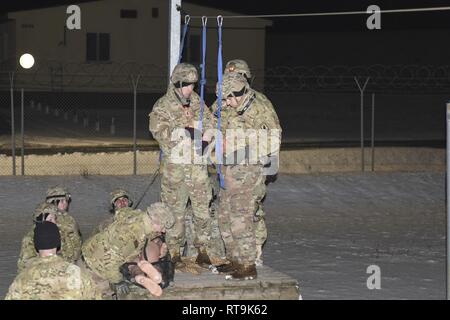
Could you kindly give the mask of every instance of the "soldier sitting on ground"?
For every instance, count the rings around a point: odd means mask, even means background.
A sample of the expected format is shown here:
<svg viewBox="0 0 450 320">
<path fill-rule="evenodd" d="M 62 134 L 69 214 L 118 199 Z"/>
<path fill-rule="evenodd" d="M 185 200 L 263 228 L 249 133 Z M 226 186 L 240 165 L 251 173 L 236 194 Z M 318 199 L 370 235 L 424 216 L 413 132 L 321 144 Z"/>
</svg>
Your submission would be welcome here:
<svg viewBox="0 0 450 320">
<path fill-rule="evenodd" d="M 114 221 L 114 216 L 118 210 L 123 208 L 132 207 L 133 203 L 130 195 L 128 191 L 119 188 L 114 190 L 110 193 L 111 198 L 110 203 L 111 204 L 110 211 L 112 215 L 100 223 L 93 231 L 91 235 L 94 235 L 102 231 Z"/>
<path fill-rule="evenodd" d="M 57 254 L 57 252 L 61 246 L 61 241 L 60 232 L 57 226 L 54 222 L 47 221 L 37 222 L 34 231 L 34 246 L 40 255 L 30 260 L 26 268 L 20 272 L 11 285 L 5 299 L 10 300 L 44 300 L 81 299 L 101 299 L 101 296 L 95 285 L 94 281 L 89 274 L 81 271 L 79 267 L 66 261 Z"/>
<path fill-rule="evenodd" d="M 81 251 L 81 243 L 78 237 L 78 227 L 72 217 L 59 211 L 55 204 L 45 202 L 38 205 L 33 214 L 33 223 L 47 221 L 54 223 L 58 226 L 61 234 L 61 239 L 63 247 L 60 253 L 61 257 L 68 262 L 74 263 L 79 256 L 79 252 Z M 19 272 L 25 269 L 30 260 L 38 255 L 35 249 L 34 242 L 35 223 L 29 232 L 25 235 L 22 241 L 19 257 L 17 264 Z"/>
<path fill-rule="evenodd" d="M 102 231 L 88 239 L 83 245 L 82 250 L 83 258 L 85 266 L 93 272 L 100 286 L 104 286 L 105 281 L 109 283 L 114 291 L 120 291 L 124 281 L 123 276 L 120 271 L 120 267 L 125 263 L 132 261 L 137 258 L 142 251 L 146 243 L 147 239 L 153 239 L 166 232 L 166 228 L 171 227 L 174 223 L 173 215 L 163 203 L 153 203 L 145 212 L 140 210 L 134 210 L 130 208 L 124 208 L 118 211 L 114 217 L 114 221 Z"/>
<path fill-rule="evenodd" d="M 63 187 L 57 186 L 48 189 L 46 195 L 46 202 L 55 204 L 58 209 L 58 216 L 59 220 L 63 220 L 65 222 L 61 224 L 68 227 L 68 236 L 69 240 L 67 242 L 63 242 L 63 246 L 67 252 L 71 251 L 71 261 L 75 262 L 80 258 L 81 254 L 82 235 L 81 234 L 80 229 L 76 221 L 69 213 L 70 205 L 72 201 L 71 195 L 67 189 Z M 61 230 L 62 227 L 58 225 Z"/>
</svg>

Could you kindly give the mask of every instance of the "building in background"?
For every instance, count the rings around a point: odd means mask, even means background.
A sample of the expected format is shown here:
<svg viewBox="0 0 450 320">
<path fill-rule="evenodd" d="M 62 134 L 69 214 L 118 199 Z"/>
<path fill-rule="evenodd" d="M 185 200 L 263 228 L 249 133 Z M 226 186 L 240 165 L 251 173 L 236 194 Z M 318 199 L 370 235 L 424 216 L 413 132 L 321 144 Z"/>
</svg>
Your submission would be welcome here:
<svg viewBox="0 0 450 320">
<path fill-rule="evenodd" d="M 31 89 L 50 88 L 57 91 L 90 90 L 130 90 L 129 75 L 141 75 L 142 90 L 158 92 L 166 87 L 168 56 L 168 2 L 164 0 L 100 0 L 77 4 L 81 9 L 81 30 L 70 30 L 66 29 L 67 6 L 61 6 L 21 11 L 9 13 L 0 24 L 0 68 L 3 73 L 2 85 L 8 86 L 7 71 L 18 70 L 17 83 Z M 272 21 L 261 19 L 226 19 L 223 24 L 223 59 L 245 58 L 258 75 L 254 83 L 259 87 L 263 87 L 265 56 L 265 45 L 266 27 L 271 25 Z M 207 40 L 207 63 L 208 85 L 214 87 L 217 71 L 217 21 L 209 18 Z M 186 41 L 183 61 L 199 65 L 201 50 L 201 19 L 192 19 L 190 33 Z M 230 15 L 234 13 L 192 4 L 183 1 L 183 11 L 193 16 L 207 16 Z M 22 70 L 18 64 L 19 56 L 24 53 L 32 53 L 37 63 L 31 70 Z"/>
</svg>

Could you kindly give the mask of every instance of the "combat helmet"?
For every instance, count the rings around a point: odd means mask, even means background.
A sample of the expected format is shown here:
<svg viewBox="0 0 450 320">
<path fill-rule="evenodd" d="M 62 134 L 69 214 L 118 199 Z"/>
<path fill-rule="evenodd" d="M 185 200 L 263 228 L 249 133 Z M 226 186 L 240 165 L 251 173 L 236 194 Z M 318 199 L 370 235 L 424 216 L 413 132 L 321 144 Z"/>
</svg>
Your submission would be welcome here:
<svg viewBox="0 0 450 320">
<path fill-rule="evenodd" d="M 54 186 L 56 187 L 51 187 L 47 190 L 46 197 L 46 201 L 47 203 L 51 203 L 57 200 L 66 199 L 69 203 L 71 200 L 71 195 L 66 188 L 59 186 Z"/>
<path fill-rule="evenodd" d="M 196 67 L 191 64 L 185 63 L 181 63 L 176 65 L 174 69 L 170 78 L 171 81 L 174 86 L 178 88 L 192 84 L 196 83 L 198 80 L 198 73 Z"/>
<path fill-rule="evenodd" d="M 170 78 L 171 84 L 177 89 L 194 84 L 198 81 L 198 73 L 196 68 L 191 64 L 185 63 L 181 63 L 176 65 L 174 69 Z M 184 106 L 188 106 L 191 102 L 189 98 L 185 98 L 178 90 L 174 90 L 175 94 L 180 102 Z"/>
<path fill-rule="evenodd" d="M 252 75 L 248 65 L 246 61 L 241 59 L 234 59 L 227 62 L 224 72 L 224 74 L 231 73 L 239 73 L 243 75 L 244 75 L 248 82 L 252 77 Z"/>
<path fill-rule="evenodd" d="M 228 73 L 224 75 L 222 82 L 222 98 L 225 99 L 228 97 L 232 96 L 236 97 L 241 96 L 245 94 L 250 91 L 250 87 L 244 76 L 238 73 Z M 217 84 L 216 89 L 216 95 L 218 95 L 219 84 Z"/>
<path fill-rule="evenodd" d="M 133 203 L 133 201 L 131 200 L 129 192 L 123 189 L 115 189 L 110 193 L 111 199 L 111 206 L 113 210 L 114 208 L 114 204 L 116 200 L 122 197 L 126 197 L 128 200 L 128 206 L 131 207 Z"/>
</svg>

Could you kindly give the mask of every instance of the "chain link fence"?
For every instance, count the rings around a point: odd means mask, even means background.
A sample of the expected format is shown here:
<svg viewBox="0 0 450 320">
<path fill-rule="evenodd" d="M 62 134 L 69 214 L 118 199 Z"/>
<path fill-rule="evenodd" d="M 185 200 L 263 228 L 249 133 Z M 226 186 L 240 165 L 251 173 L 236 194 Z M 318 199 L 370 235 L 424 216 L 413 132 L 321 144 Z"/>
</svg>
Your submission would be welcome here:
<svg viewBox="0 0 450 320">
<path fill-rule="evenodd" d="M 62 64 L 55 62 L 42 63 L 35 71 L 0 72 L 0 175 L 23 174 L 86 174 L 109 173 L 134 174 L 151 173 L 156 165 L 158 147 L 148 130 L 148 115 L 157 99 L 165 92 L 167 83 L 166 71 L 159 67 L 134 63 L 112 64 Z M 376 66 L 363 67 L 325 66 L 311 67 L 281 67 L 254 70 L 254 87 L 268 96 L 276 108 L 283 130 L 283 148 L 363 146 L 384 146 L 388 145 L 407 146 L 445 146 L 445 107 L 450 89 L 450 66 Z M 216 74 L 207 74 L 207 91 L 206 102 L 209 106 L 214 100 Z M 11 87 L 13 94 L 13 108 L 11 108 Z M 360 91 L 367 80 L 364 92 Z"/>
</svg>

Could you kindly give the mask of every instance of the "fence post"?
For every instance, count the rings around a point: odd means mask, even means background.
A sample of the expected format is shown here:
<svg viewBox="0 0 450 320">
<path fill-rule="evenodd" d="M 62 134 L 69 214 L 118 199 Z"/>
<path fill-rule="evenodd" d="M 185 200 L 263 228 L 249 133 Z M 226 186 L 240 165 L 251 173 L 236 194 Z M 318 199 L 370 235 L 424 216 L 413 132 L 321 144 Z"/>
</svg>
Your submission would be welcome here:
<svg viewBox="0 0 450 320">
<path fill-rule="evenodd" d="M 449 235 L 450 225 L 450 221 L 449 217 L 450 213 L 450 177 L 449 173 L 450 163 L 450 101 L 447 104 L 446 118 L 447 122 L 446 124 L 447 136 L 447 146 L 446 153 L 447 157 L 446 176 L 446 187 L 447 213 L 446 218 L 447 222 L 446 227 L 446 237 L 447 241 L 446 246 L 446 254 L 447 258 L 446 263 L 446 299 L 450 301 L 450 240 Z"/>
<path fill-rule="evenodd" d="M 13 89 L 14 83 L 14 72 L 10 72 L 10 89 L 11 109 L 11 136 L 12 166 L 12 175 L 16 176 L 16 170 L 15 151 L 15 138 L 14 109 L 14 87 Z"/>
<path fill-rule="evenodd" d="M 140 76 L 141 75 L 138 75 L 135 82 L 134 76 L 132 76 L 133 94 L 133 175 L 137 175 L 137 140 L 136 135 L 137 127 L 136 129 L 137 123 L 137 88 Z"/>
<path fill-rule="evenodd" d="M 367 78 L 365 82 L 363 87 L 361 87 L 358 80 L 356 76 L 355 75 L 354 79 L 360 91 L 361 114 L 361 120 L 360 124 L 361 136 L 361 171 L 364 172 L 365 161 L 364 156 L 364 92 L 370 77 Z"/>
<path fill-rule="evenodd" d="M 375 150 L 374 147 L 374 137 L 375 129 L 374 131 L 375 118 L 374 120 L 375 114 L 375 93 L 372 93 L 372 122 L 371 126 L 372 130 L 371 139 L 371 149 L 372 159 L 371 158 L 372 173 L 374 170 Z"/>
<path fill-rule="evenodd" d="M 23 177 L 24 173 L 24 90 L 22 87 L 21 92 L 21 174 Z"/>
</svg>

